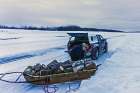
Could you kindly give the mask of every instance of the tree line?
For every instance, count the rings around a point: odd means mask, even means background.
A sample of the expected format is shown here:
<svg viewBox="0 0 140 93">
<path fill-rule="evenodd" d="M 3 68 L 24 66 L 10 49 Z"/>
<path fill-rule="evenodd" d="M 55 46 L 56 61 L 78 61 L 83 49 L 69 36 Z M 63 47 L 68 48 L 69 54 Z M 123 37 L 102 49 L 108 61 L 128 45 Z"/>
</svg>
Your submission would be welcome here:
<svg viewBox="0 0 140 93">
<path fill-rule="evenodd" d="M 0 25 L 0 29 L 17 29 L 32 30 L 36 30 L 51 31 L 97 31 L 112 32 L 124 32 L 119 30 L 105 29 L 91 28 L 86 27 L 82 27 L 74 25 L 66 26 L 51 27 L 46 27 L 42 26 L 38 27 L 34 26 L 19 26 L 21 27 L 15 26 L 10 26 Z"/>
</svg>

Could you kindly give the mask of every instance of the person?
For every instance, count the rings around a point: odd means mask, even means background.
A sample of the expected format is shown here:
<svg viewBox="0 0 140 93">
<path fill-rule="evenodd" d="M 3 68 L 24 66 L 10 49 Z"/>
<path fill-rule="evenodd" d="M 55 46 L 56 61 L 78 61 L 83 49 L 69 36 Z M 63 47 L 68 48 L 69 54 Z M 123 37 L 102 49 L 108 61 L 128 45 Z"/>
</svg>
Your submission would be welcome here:
<svg viewBox="0 0 140 93">
<path fill-rule="evenodd" d="M 75 45 L 70 49 L 69 53 L 72 60 L 72 61 L 76 61 L 80 60 L 84 58 L 84 52 L 82 46 L 82 44 L 77 44 L 79 45 Z"/>
<path fill-rule="evenodd" d="M 84 58 L 91 58 L 91 54 L 92 50 L 91 45 L 87 43 L 82 43 L 84 54 Z"/>
<path fill-rule="evenodd" d="M 84 67 L 87 67 L 85 68 L 90 69 L 90 67 L 91 67 L 93 63 L 92 58 L 92 46 L 88 43 L 83 43 L 82 46 L 83 46 L 84 54 Z"/>
</svg>

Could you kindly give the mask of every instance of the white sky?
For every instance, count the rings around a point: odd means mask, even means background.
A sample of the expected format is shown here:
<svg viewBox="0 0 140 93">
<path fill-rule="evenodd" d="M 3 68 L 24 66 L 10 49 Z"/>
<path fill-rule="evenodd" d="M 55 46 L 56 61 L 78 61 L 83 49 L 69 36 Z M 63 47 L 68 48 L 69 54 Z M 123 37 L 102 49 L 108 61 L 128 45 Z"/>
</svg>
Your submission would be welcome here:
<svg viewBox="0 0 140 93">
<path fill-rule="evenodd" d="M 0 0 L 0 24 L 11 25 L 21 25 L 48 26 L 70 25 L 79 25 L 85 27 L 89 27 L 106 28 L 124 30 L 140 31 L 140 4 L 139 0 Z"/>
</svg>

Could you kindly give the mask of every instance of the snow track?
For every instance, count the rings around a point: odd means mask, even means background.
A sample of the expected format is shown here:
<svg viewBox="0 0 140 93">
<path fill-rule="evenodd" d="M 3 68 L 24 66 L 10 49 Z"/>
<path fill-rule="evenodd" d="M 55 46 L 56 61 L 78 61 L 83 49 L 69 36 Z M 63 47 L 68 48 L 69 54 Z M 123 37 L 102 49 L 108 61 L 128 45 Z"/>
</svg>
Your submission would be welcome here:
<svg viewBox="0 0 140 93">
<path fill-rule="evenodd" d="M 8 63 L 11 62 L 24 59 L 33 57 L 38 56 L 42 56 L 48 54 L 50 52 L 56 51 L 59 50 L 64 50 L 65 48 L 63 45 L 62 47 L 52 48 L 48 49 L 44 49 L 35 51 L 27 52 L 28 53 L 23 53 L 12 55 L 1 58 L 0 59 L 0 64 Z"/>
</svg>

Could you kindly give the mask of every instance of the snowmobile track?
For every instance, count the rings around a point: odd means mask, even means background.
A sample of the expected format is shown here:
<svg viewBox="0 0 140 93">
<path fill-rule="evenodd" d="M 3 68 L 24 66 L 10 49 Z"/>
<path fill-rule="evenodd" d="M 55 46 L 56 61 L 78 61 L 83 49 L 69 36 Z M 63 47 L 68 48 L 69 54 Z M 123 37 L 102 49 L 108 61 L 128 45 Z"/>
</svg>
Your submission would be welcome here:
<svg viewBox="0 0 140 93">
<path fill-rule="evenodd" d="M 42 56 L 48 54 L 50 52 L 52 52 L 58 50 L 64 50 L 65 49 L 62 45 L 62 47 L 51 48 L 49 49 L 45 49 L 34 51 L 25 53 L 17 54 L 14 55 L 1 58 L 0 59 L 0 64 L 10 63 L 11 62 L 24 59 L 30 58 L 38 56 Z"/>
</svg>

